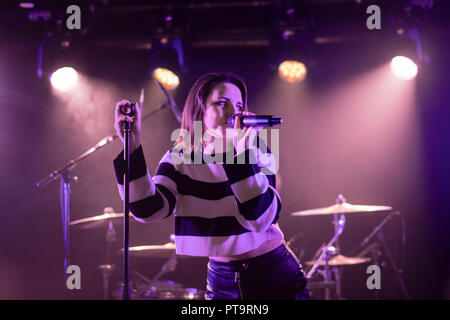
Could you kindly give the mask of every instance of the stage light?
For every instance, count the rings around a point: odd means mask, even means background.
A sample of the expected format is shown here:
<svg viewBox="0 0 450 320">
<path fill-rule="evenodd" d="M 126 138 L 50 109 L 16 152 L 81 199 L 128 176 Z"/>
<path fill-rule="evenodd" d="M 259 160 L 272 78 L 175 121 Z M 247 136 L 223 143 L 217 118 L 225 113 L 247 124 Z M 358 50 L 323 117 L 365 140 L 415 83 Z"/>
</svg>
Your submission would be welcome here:
<svg viewBox="0 0 450 320">
<path fill-rule="evenodd" d="M 313 64 L 312 53 L 312 37 L 307 33 L 289 28 L 287 28 L 279 33 L 275 33 L 271 39 L 270 64 L 271 67 L 274 72 L 278 72 L 278 76 L 284 81 L 290 83 L 297 83 L 302 81 L 307 77 L 308 69 Z"/>
<path fill-rule="evenodd" d="M 33 2 L 27 1 L 21 1 L 19 4 L 20 7 L 24 9 L 31 9 L 35 7 L 33 6 L 35 6 Z"/>
<path fill-rule="evenodd" d="M 152 76 L 160 82 L 166 89 L 171 90 L 177 88 L 180 83 L 180 76 L 183 65 L 182 44 L 179 38 L 167 39 L 156 44 L 152 49 L 150 68 Z"/>
<path fill-rule="evenodd" d="M 411 80 L 415 78 L 419 71 L 419 67 L 423 67 L 427 62 L 424 55 L 420 33 L 418 27 L 411 27 L 407 28 L 404 28 L 403 32 L 399 35 L 398 33 L 391 38 L 390 43 L 387 47 L 387 59 L 391 59 L 390 66 L 391 72 L 398 78 L 404 80 Z"/>
<path fill-rule="evenodd" d="M 305 64 L 301 62 L 293 60 L 286 60 L 281 63 L 278 68 L 279 76 L 285 81 L 290 82 L 288 83 L 293 83 L 302 81 L 305 77 L 307 73 L 307 70 Z"/>
<path fill-rule="evenodd" d="M 166 89 L 171 90 L 176 88 L 179 84 L 179 77 L 174 73 L 171 70 L 163 68 L 156 68 L 153 72 L 153 77 L 159 81 Z"/>
<path fill-rule="evenodd" d="M 77 85 L 78 81 L 78 74 L 76 70 L 70 67 L 62 67 L 51 74 L 50 81 L 51 83 L 54 88 L 60 91 L 65 92 L 73 88 Z"/>
<path fill-rule="evenodd" d="M 411 80 L 417 75 L 418 69 L 417 65 L 410 59 L 406 57 L 402 56 L 395 56 L 391 61 L 390 67 L 393 74 L 398 78 L 404 80 Z"/>
</svg>

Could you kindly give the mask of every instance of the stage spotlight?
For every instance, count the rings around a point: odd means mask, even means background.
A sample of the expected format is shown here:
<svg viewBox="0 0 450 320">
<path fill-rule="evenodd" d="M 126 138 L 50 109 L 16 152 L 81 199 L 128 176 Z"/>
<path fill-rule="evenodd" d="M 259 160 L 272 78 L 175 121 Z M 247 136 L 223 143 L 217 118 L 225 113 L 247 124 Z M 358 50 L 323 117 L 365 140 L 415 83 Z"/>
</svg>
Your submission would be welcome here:
<svg viewBox="0 0 450 320">
<path fill-rule="evenodd" d="M 179 84 L 179 77 L 174 73 L 171 70 L 163 68 L 158 68 L 153 71 L 153 77 L 161 83 L 166 89 L 171 90 L 176 88 Z"/>
<path fill-rule="evenodd" d="M 393 37 L 392 43 L 388 48 L 389 55 L 391 59 L 390 67 L 393 74 L 398 78 L 404 80 L 411 80 L 417 75 L 419 66 L 424 62 L 424 56 L 422 50 L 421 38 L 417 28 L 408 28 L 402 35 Z"/>
<path fill-rule="evenodd" d="M 78 74 L 76 70 L 71 67 L 62 67 L 51 74 L 50 81 L 51 83 L 54 88 L 60 91 L 65 92 L 73 88 L 77 85 L 78 81 Z"/>
<path fill-rule="evenodd" d="M 171 90 L 177 88 L 180 82 L 180 76 L 183 65 L 182 48 L 181 39 L 172 39 L 172 40 L 160 43 L 159 46 L 155 46 L 151 59 L 151 75 L 160 82 L 166 89 Z"/>
<path fill-rule="evenodd" d="M 299 82 L 303 80 L 307 74 L 307 70 L 305 64 L 301 62 L 293 60 L 286 60 L 281 63 L 278 68 L 279 76 L 285 81 L 291 83 Z"/>
<path fill-rule="evenodd" d="M 398 78 L 404 80 L 411 80 L 417 75 L 418 69 L 417 65 L 410 59 L 406 57 L 402 56 L 395 56 L 391 61 L 390 67 L 393 74 Z"/>
<path fill-rule="evenodd" d="M 312 48 L 312 39 L 309 34 L 304 32 L 294 31 L 291 29 L 286 29 L 279 33 L 275 33 L 271 39 L 270 64 L 273 71 L 278 71 L 278 76 L 284 81 L 290 83 L 297 83 L 302 81 L 307 77 L 308 69 L 312 64 L 312 56 L 311 52 Z"/>
</svg>

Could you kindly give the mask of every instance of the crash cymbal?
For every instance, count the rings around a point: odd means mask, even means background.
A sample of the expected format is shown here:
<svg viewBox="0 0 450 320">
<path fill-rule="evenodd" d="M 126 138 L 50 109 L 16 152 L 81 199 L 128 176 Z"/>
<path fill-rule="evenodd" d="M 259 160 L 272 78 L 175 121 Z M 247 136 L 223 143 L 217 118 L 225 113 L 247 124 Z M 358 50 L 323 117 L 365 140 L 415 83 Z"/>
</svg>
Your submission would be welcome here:
<svg viewBox="0 0 450 320">
<path fill-rule="evenodd" d="M 83 229 L 90 229 L 102 227 L 106 227 L 110 220 L 114 225 L 121 225 L 123 221 L 123 213 L 108 212 L 100 215 L 82 219 L 70 222 L 70 226 L 72 226 Z M 130 212 L 130 218 L 132 215 Z"/>
<path fill-rule="evenodd" d="M 147 245 L 131 247 L 129 249 L 129 254 L 133 256 L 140 257 L 158 257 L 167 258 L 175 254 L 176 247 L 174 242 L 170 242 L 163 245 Z M 119 252 L 123 253 L 123 247 Z M 180 255 L 176 257 L 181 257 Z"/>
<path fill-rule="evenodd" d="M 343 214 L 355 213 L 380 212 L 385 212 L 392 211 L 392 207 L 388 206 L 368 205 L 355 205 L 348 203 L 343 195 L 339 194 L 335 204 L 331 206 L 307 210 L 299 211 L 292 213 L 292 216 L 303 216 L 320 215 Z"/>
<path fill-rule="evenodd" d="M 314 209 L 299 211 L 292 213 L 292 216 L 302 216 L 321 215 L 342 214 L 372 212 L 383 212 L 392 211 L 392 207 L 388 206 L 363 205 L 354 205 L 347 203 L 343 203 L 341 204 L 337 204 L 332 206 Z"/>
<path fill-rule="evenodd" d="M 368 258 L 352 257 L 348 257 L 341 255 L 336 255 L 328 261 L 328 265 L 331 266 L 342 266 L 353 265 L 362 264 L 370 261 L 372 259 Z M 307 261 L 306 264 L 311 266 L 315 264 L 317 262 L 315 261 Z M 324 260 L 323 260 L 318 264 L 322 266 L 326 265 Z"/>
</svg>

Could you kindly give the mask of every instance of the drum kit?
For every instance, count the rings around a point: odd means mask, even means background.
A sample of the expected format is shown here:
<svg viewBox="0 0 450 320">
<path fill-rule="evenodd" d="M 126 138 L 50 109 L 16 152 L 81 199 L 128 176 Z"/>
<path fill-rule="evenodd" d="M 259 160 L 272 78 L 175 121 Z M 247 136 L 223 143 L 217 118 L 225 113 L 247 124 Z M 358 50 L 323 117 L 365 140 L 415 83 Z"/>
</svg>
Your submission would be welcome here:
<svg viewBox="0 0 450 320">
<path fill-rule="evenodd" d="M 343 233 L 346 221 L 346 215 L 352 215 L 358 213 L 368 214 L 379 213 L 393 213 L 392 207 L 388 206 L 358 205 L 348 204 L 343 196 L 339 195 L 335 204 L 328 207 L 300 211 L 290 214 L 295 217 L 322 216 L 333 215 L 334 235 L 330 240 L 319 248 L 313 258 L 305 263 L 309 268 L 306 277 L 309 281 L 307 286 L 311 292 L 323 292 L 323 298 L 327 300 L 332 299 L 344 299 L 342 293 L 341 272 L 344 267 L 364 264 L 369 262 L 376 263 L 376 256 L 368 257 L 364 256 L 372 249 L 379 249 L 375 246 L 364 247 L 378 232 L 391 215 L 384 219 L 362 243 L 358 249 L 364 249 L 357 256 L 343 256 L 339 243 L 339 238 Z M 177 258 L 186 256 L 176 255 L 175 244 L 171 238 L 172 241 L 162 245 L 148 245 L 129 247 L 129 254 L 134 257 L 155 258 L 163 258 L 168 259 L 159 272 L 151 279 L 135 271 L 132 271 L 133 277 L 131 283 L 131 299 L 138 300 L 196 300 L 204 298 L 204 292 L 195 288 L 185 288 L 181 283 L 160 280 L 161 276 L 176 269 L 177 263 Z M 123 219 L 123 213 L 115 213 L 112 208 L 105 208 L 103 214 L 70 222 L 71 227 L 83 229 L 106 229 L 106 252 L 104 264 L 99 265 L 103 278 L 104 299 L 108 299 L 110 290 L 109 283 L 116 266 L 110 263 L 112 243 L 116 241 L 116 235 L 115 226 L 121 226 Z M 120 299 L 120 289 L 113 292 L 113 298 Z M 317 279 L 317 275 L 322 276 L 322 281 L 311 281 Z M 119 251 L 123 255 L 123 248 Z"/>
<path fill-rule="evenodd" d="M 334 234 L 329 242 L 321 246 L 316 252 L 312 260 L 305 263 L 309 268 L 306 277 L 309 281 L 307 286 L 312 293 L 324 292 L 321 296 L 326 300 L 334 299 L 343 300 L 341 274 L 343 269 L 349 266 L 359 265 L 371 262 L 378 265 L 377 257 L 381 254 L 376 245 L 366 246 L 372 238 L 378 235 L 381 228 L 391 217 L 391 213 L 396 214 L 390 206 L 360 205 L 354 205 L 347 202 L 343 195 L 339 195 L 335 204 L 325 207 L 295 212 L 290 215 L 297 217 L 322 216 L 333 215 Z M 355 256 L 346 256 L 341 254 L 339 239 L 344 230 L 347 215 L 362 214 L 390 213 L 363 241 L 358 248 L 362 250 Z M 322 281 L 313 281 L 313 276 L 319 274 Z M 387 247 L 383 248 L 390 257 L 390 254 Z M 365 256 L 372 251 L 372 257 Z M 399 278 L 402 285 L 404 287 L 403 280 Z"/>
<path fill-rule="evenodd" d="M 168 280 L 160 280 L 160 277 L 167 273 L 175 270 L 177 265 L 177 258 L 187 256 L 176 255 L 175 247 L 175 243 L 172 241 L 162 245 L 149 245 L 130 247 L 129 254 L 134 257 L 155 258 L 163 258 L 168 259 L 159 272 L 151 279 L 134 270 L 132 272 L 133 276 L 130 283 L 130 298 L 133 300 L 199 300 L 204 298 L 204 292 L 196 288 L 189 288 L 185 287 L 180 283 Z M 110 207 L 106 207 L 103 214 L 83 219 L 72 221 L 70 224 L 71 227 L 84 230 L 99 229 L 106 229 L 106 250 L 104 263 L 98 266 L 101 271 L 103 279 L 103 299 L 108 300 L 110 296 L 110 281 L 115 269 L 115 265 L 111 263 L 111 252 L 113 243 L 117 240 L 115 226 L 122 226 L 123 218 L 123 213 L 117 213 Z M 121 300 L 121 288 L 113 291 L 111 295 L 113 299 Z M 117 254 L 123 254 L 122 248 Z"/>
</svg>

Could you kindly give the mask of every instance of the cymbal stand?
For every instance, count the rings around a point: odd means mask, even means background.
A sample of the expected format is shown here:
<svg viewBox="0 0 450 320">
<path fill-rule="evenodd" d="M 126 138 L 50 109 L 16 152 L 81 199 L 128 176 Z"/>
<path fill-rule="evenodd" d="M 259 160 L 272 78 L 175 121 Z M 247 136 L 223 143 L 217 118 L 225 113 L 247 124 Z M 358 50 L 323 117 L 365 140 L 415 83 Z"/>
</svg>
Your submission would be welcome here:
<svg viewBox="0 0 450 320">
<path fill-rule="evenodd" d="M 103 265 L 99 265 L 99 269 L 101 270 L 103 279 L 103 292 L 104 300 L 108 300 L 109 296 L 109 280 L 115 268 L 115 265 L 109 263 L 110 261 L 110 256 L 112 243 L 116 241 L 116 231 L 111 220 L 109 220 L 105 238 L 106 246 L 105 261 Z M 103 213 L 112 213 L 114 209 L 110 208 L 105 208 Z"/>
<path fill-rule="evenodd" d="M 343 231 L 345 226 L 345 221 L 346 219 L 343 213 L 337 221 L 336 226 L 335 233 L 333 237 L 324 247 L 321 254 L 313 266 L 308 273 L 306 277 L 309 280 L 315 272 L 323 259 L 324 261 L 324 271 L 323 273 L 325 282 L 331 281 L 331 271 L 329 267 L 328 260 L 329 262 L 331 256 L 335 253 L 336 249 L 334 245 Z M 325 291 L 325 299 L 328 300 L 330 299 L 330 290 L 328 287 Z M 336 280 L 336 282 L 340 282 L 339 276 Z"/>
<path fill-rule="evenodd" d="M 155 281 L 159 279 L 160 277 L 166 273 L 171 272 L 176 270 L 177 265 L 178 261 L 177 260 L 176 253 L 174 252 L 169 259 L 161 268 L 161 269 L 155 276 L 152 280 Z"/>
<path fill-rule="evenodd" d="M 403 270 L 399 268 L 398 268 L 386 243 L 385 236 L 384 238 L 383 232 L 378 232 L 377 237 L 382 246 L 383 250 L 387 257 L 396 275 L 404 295 L 407 300 L 410 300 L 410 296 L 405 284 L 402 276 Z"/>
</svg>

